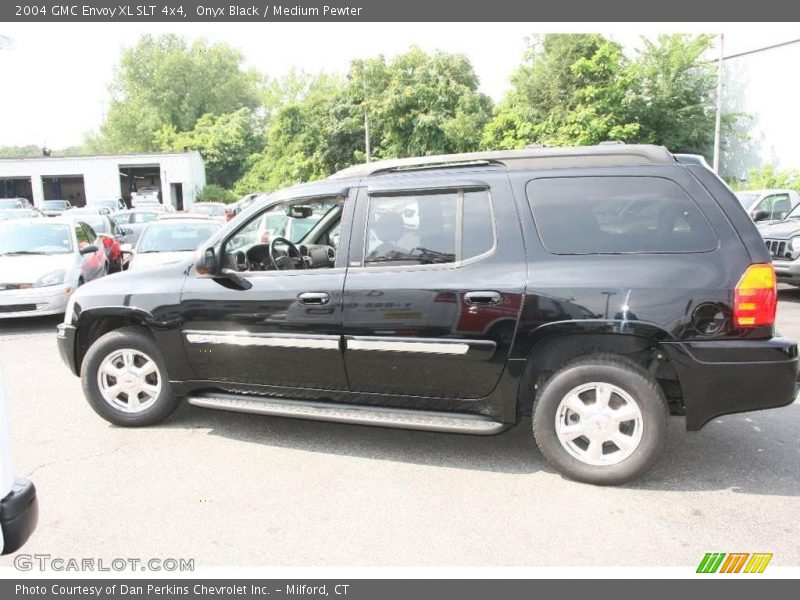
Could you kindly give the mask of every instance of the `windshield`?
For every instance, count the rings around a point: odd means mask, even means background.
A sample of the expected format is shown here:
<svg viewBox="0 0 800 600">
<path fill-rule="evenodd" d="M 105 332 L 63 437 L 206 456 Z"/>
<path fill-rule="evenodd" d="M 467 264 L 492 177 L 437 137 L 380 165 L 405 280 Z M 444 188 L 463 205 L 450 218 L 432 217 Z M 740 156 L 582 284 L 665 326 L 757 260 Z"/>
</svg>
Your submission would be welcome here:
<svg viewBox="0 0 800 600">
<path fill-rule="evenodd" d="M 111 232 L 110 229 L 109 220 L 104 218 L 93 217 L 81 217 L 81 221 L 87 224 L 97 233 L 103 234 L 107 234 Z"/>
<path fill-rule="evenodd" d="M 198 203 L 192 207 L 191 212 L 193 212 L 215 216 L 220 216 L 225 214 L 225 210 L 223 206 L 219 205 L 205 204 Z"/>
<path fill-rule="evenodd" d="M 741 205 L 746 209 L 750 208 L 755 201 L 759 198 L 759 194 L 752 192 L 737 192 L 736 195 Z"/>
<path fill-rule="evenodd" d="M 14 199 L 0 199 L 0 209 L 17 208 L 21 207 L 22 203 L 18 200 Z"/>
<path fill-rule="evenodd" d="M 11 224 L 0 225 L 0 255 L 49 254 L 70 254 L 73 249 L 70 227 L 63 224 L 52 224 L 25 223 L 10 225 Z"/>
<path fill-rule="evenodd" d="M 65 209 L 69 206 L 69 202 L 60 200 L 49 200 L 42 203 L 42 207 L 46 209 Z"/>
<path fill-rule="evenodd" d="M 138 253 L 159 252 L 176 252 L 193 251 L 214 234 L 220 225 L 213 222 L 201 223 L 162 223 L 150 225 L 146 228 L 139 242 L 137 249 Z"/>
<path fill-rule="evenodd" d="M 33 211 L 26 209 L 6 209 L 4 210 L 0 209 L 0 221 L 35 217 L 38 216 Z"/>
</svg>

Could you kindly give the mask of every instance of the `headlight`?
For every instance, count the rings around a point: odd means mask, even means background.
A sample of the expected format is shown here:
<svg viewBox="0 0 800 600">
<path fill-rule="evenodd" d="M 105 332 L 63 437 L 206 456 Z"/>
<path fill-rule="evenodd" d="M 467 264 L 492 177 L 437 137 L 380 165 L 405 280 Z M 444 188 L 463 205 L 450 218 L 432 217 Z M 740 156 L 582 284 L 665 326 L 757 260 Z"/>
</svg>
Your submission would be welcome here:
<svg viewBox="0 0 800 600">
<path fill-rule="evenodd" d="M 46 287 L 50 286 L 59 285 L 64 282 L 64 278 L 66 273 L 65 270 L 61 269 L 47 274 L 42 277 L 33 284 L 33 287 Z"/>
<path fill-rule="evenodd" d="M 791 239 L 789 245 L 792 252 L 796 252 L 800 251 L 800 236 L 796 236 Z"/>
</svg>

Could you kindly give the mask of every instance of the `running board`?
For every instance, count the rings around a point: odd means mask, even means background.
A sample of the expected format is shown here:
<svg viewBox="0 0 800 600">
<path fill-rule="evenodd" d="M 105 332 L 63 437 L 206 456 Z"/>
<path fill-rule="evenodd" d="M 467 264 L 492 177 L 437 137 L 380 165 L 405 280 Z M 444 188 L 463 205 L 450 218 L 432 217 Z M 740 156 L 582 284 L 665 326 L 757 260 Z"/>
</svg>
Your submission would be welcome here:
<svg viewBox="0 0 800 600">
<path fill-rule="evenodd" d="M 189 395 L 187 402 L 192 405 L 207 408 L 239 412 L 294 418 L 407 429 L 485 435 L 497 434 L 506 428 L 505 424 L 483 416 L 459 413 L 430 412 L 426 411 L 317 402 L 224 394 Z"/>
</svg>

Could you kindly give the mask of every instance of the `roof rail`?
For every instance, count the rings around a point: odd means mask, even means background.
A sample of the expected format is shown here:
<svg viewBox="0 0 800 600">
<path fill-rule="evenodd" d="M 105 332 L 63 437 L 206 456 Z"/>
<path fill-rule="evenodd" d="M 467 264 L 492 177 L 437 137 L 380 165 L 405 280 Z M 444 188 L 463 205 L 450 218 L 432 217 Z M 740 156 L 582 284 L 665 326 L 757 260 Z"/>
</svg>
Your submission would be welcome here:
<svg viewBox="0 0 800 600">
<path fill-rule="evenodd" d="M 329 179 L 356 178 L 406 171 L 446 168 L 502 166 L 510 170 L 591 166 L 611 166 L 675 164 L 675 158 L 665 147 L 651 145 L 630 145 L 617 143 L 609 145 L 581 146 L 577 147 L 548 147 L 455 154 L 394 159 L 372 162 L 351 166 L 331 175 Z"/>
</svg>

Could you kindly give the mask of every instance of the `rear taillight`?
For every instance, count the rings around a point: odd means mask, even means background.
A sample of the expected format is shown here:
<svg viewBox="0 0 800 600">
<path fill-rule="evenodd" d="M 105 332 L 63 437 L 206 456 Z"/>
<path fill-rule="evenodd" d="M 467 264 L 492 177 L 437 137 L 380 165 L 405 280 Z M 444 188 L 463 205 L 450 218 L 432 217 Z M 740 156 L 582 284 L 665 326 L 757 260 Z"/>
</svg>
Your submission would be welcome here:
<svg viewBox="0 0 800 600">
<path fill-rule="evenodd" d="M 734 322 L 737 327 L 747 327 L 769 326 L 774 324 L 776 309 L 777 297 L 775 272 L 772 264 L 754 264 L 747 269 L 740 279 L 735 289 L 734 298 Z"/>
</svg>

